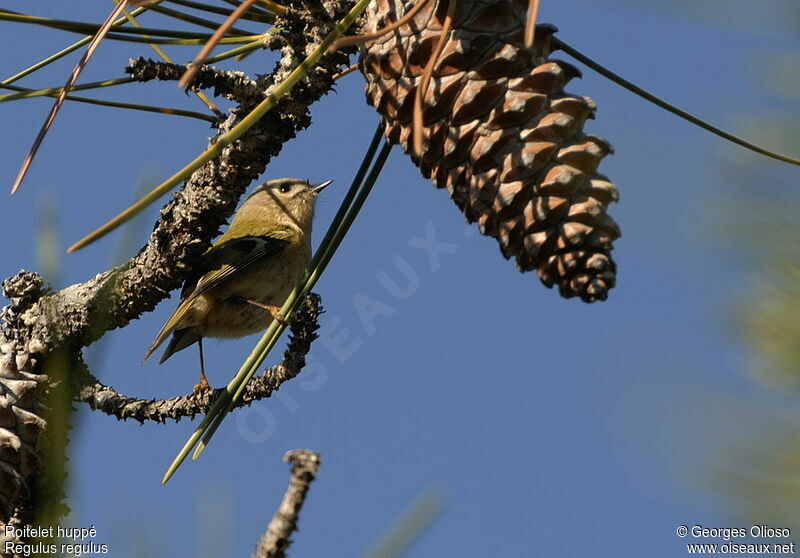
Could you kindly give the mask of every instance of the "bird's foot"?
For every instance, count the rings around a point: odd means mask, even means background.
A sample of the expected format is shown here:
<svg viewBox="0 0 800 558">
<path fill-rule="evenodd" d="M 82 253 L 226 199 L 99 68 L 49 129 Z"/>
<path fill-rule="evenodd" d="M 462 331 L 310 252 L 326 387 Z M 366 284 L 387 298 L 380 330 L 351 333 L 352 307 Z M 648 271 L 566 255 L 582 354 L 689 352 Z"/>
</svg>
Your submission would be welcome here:
<svg viewBox="0 0 800 558">
<path fill-rule="evenodd" d="M 273 319 L 277 321 L 284 326 L 288 325 L 288 320 L 282 315 L 279 307 L 255 301 L 251 300 L 247 300 L 247 302 L 258 307 L 263 309 L 271 315 Z"/>
<path fill-rule="evenodd" d="M 194 386 L 193 391 L 194 394 L 197 395 L 207 391 L 211 391 L 211 388 L 206 378 L 201 376 L 199 384 Z"/>
<path fill-rule="evenodd" d="M 288 320 L 284 317 L 280 311 L 280 308 L 272 306 L 269 306 L 267 310 L 273 318 L 275 320 L 284 326 L 288 326 Z"/>
</svg>

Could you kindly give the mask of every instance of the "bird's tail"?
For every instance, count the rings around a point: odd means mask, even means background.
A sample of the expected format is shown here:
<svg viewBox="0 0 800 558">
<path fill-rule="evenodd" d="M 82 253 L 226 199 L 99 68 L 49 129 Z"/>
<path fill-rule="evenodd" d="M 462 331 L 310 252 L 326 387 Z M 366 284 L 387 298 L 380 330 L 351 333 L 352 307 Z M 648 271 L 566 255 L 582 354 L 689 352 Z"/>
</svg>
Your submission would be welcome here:
<svg viewBox="0 0 800 558">
<path fill-rule="evenodd" d="M 179 328 L 179 324 L 191 306 L 191 300 L 184 300 L 179 305 L 161 329 L 142 359 L 143 364 L 174 331 L 175 335 L 168 346 L 160 361 L 161 364 L 170 356 L 176 352 L 190 345 L 199 339 L 199 336 L 190 332 L 194 331 L 190 328 Z M 193 334 L 193 339 L 189 340 Z"/>
<path fill-rule="evenodd" d="M 200 337 L 193 328 L 185 328 L 181 329 L 175 330 L 171 339 L 160 359 L 158 364 L 162 363 L 175 353 L 193 344 L 198 341 Z"/>
</svg>

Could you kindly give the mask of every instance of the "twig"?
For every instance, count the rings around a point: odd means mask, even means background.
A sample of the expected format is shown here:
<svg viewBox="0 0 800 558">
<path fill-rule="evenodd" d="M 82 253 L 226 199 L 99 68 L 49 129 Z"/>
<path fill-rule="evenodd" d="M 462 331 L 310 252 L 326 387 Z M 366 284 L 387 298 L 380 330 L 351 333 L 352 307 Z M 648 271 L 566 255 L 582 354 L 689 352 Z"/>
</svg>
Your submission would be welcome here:
<svg viewBox="0 0 800 558">
<path fill-rule="evenodd" d="M 148 421 L 163 423 L 167 420 L 179 421 L 183 417 L 193 418 L 198 414 L 205 414 L 224 388 L 160 400 L 148 400 L 132 398 L 119 393 L 112 388 L 104 385 L 91 374 L 85 364 L 79 362 L 72 373 L 76 375 L 76 392 L 78 401 L 86 403 L 93 409 L 116 417 L 121 420 L 134 419 L 141 423 Z M 285 382 L 297 376 L 306 364 L 305 358 L 319 328 L 318 319 L 322 311 L 319 295 L 312 293 L 307 296 L 299 310 L 293 316 L 291 324 L 291 337 L 282 361 L 251 380 L 243 398 L 237 407 L 268 397 Z"/>
<path fill-rule="evenodd" d="M 347 68 L 335 74 L 332 79 L 336 81 L 345 76 L 357 70 L 358 70 L 358 64 L 353 64 Z"/>
<path fill-rule="evenodd" d="M 202 66 L 197 69 L 197 73 L 191 87 L 193 89 L 213 89 L 213 96 L 224 96 L 239 103 L 246 109 L 250 108 L 265 98 L 264 89 L 255 81 L 242 72 L 221 70 L 208 66 Z M 188 65 L 154 61 L 140 57 L 131 61 L 125 72 L 138 81 L 145 82 L 153 80 L 166 81 L 178 81 L 184 74 Z"/>
<path fill-rule="evenodd" d="M 252 558 L 285 558 L 285 552 L 291 544 L 290 536 L 297 530 L 298 516 L 307 495 L 311 483 L 315 478 L 320 466 L 320 458 L 319 454 L 310 450 L 294 450 L 286 453 L 284 460 L 292 465 L 290 481 L 281 503 L 260 540 Z"/>
</svg>

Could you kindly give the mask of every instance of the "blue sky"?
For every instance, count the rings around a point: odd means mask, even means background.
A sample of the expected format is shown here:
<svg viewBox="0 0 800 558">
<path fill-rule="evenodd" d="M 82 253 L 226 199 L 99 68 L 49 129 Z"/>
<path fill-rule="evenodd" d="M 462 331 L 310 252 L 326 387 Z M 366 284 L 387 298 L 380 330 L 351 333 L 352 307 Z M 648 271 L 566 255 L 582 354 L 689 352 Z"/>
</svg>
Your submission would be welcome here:
<svg viewBox="0 0 800 558">
<path fill-rule="evenodd" d="M 567 91 L 595 98 L 599 113 L 586 129 L 611 141 L 617 152 L 600 167 L 618 186 L 622 200 L 609 210 L 624 230 L 614 252 L 619 269 L 618 284 L 606 302 L 589 305 L 562 298 L 501 258 L 495 242 L 470 229 L 444 191 L 437 191 L 399 150 L 394 151 L 377 187 L 318 287 L 326 309 L 323 337 L 314 344 L 310 369 L 272 398 L 229 417 L 200 461 L 185 465 L 165 488 L 158 481 L 194 424 L 136 425 L 79 409 L 72 440 L 72 523 L 95 527 L 115 557 L 243 556 L 250 553 L 282 495 L 289 474 L 280 457 L 291 448 L 311 448 L 322 453 L 323 466 L 303 513 L 292 556 L 359 556 L 375 542 L 423 490 L 436 490 L 446 501 L 446 508 L 408 556 L 683 556 L 687 550 L 674 532 L 678 525 L 747 526 L 753 521 L 714 488 L 714 465 L 732 437 L 752 424 L 751 408 L 765 397 L 746 373 L 752 357 L 734 333 L 729 310 L 745 294 L 754 274 L 710 234 L 710 208 L 727 190 L 715 166 L 744 152 L 663 112 L 587 70 Z M 540 19 L 558 25 L 559 37 L 642 86 L 711 121 L 731 126 L 736 114 L 769 112 L 782 102 L 753 76 L 757 53 L 799 51 L 800 43 L 789 27 L 762 15 L 746 28 L 735 17 L 748 3 L 726 2 L 727 10 L 699 20 L 630 0 L 542 2 Z M 212 131 L 202 122 L 67 103 L 46 140 L 20 193 L 0 203 L 1 276 L 36 267 L 36 209 L 44 200 L 56 206 L 60 250 L 128 205 L 138 181 L 164 179 L 201 151 Z M 376 124 L 377 114 L 364 103 L 363 78 L 353 73 L 313 109 L 314 125 L 288 144 L 264 175 L 336 180 L 320 202 L 315 232 L 317 242 L 333 215 Z M 93 372 L 120 391 L 142 397 L 169 397 L 188 392 L 197 380 L 196 353 L 185 350 L 160 367 L 155 359 L 140 367 L 141 355 L 174 306 L 175 293 L 153 313 L 104 338 L 104 357 Z M 33 100 L 0 105 L 4 126 L 0 165 L 9 186 L 51 102 Z M 3 76 L 11 74 L 73 40 L 66 34 L 2 22 Z M 61 285 L 84 280 L 105 269 L 118 240 L 114 235 L 62 260 Z M 206 344 L 206 367 L 213 385 L 225 384 L 256 339 Z M 81 81 L 117 77 L 128 58 L 148 53 L 145 45 L 104 43 Z M 101 21 L 112 3 L 97 1 L 56 5 L 15 1 L 7 9 L 55 17 Z M 202 108 L 171 84 L 128 86 L 119 95 L 145 103 Z M 62 85 L 74 60 L 18 83 L 34 87 Z M 398 265 L 408 266 L 417 281 L 401 297 L 387 289 L 382 273 L 401 282 Z M 418 244 L 431 236 L 449 247 L 434 260 Z M 155 206 L 144 218 L 132 242 L 138 249 L 155 219 Z M 366 301 L 380 304 L 381 314 L 368 321 L 356 309 Z M 169 52 L 182 61 L 195 54 L 192 47 L 173 47 Z M 267 71 L 273 63 L 253 55 L 247 67 Z"/>
</svg>

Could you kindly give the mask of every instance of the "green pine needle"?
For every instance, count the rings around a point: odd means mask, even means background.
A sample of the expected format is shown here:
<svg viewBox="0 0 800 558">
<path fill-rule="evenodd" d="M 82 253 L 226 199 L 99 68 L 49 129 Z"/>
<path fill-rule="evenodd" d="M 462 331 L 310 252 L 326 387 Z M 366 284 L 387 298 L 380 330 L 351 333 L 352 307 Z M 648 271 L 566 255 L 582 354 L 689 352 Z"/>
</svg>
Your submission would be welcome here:
<svg viewBox="0 0 800 558">
<path fill-rule="evenodd" d="M 81 39 L 48 57 L 43 59 L 27 68 L 2 81 L 2 84 L 7 85 L 12 83 L 56 61 L 87 44 L 93 39 L 93 34 Z M 138 15 L 146 11 L 153 6 L 158 4 L 164 0 L 153 0 L 148 6 L 135 9 L 130 13 L 134 16 Z M 123 17 L 116 19 L 110 27 L 115 28 L 126 23 L 127 19 Z"/>
</svg>

